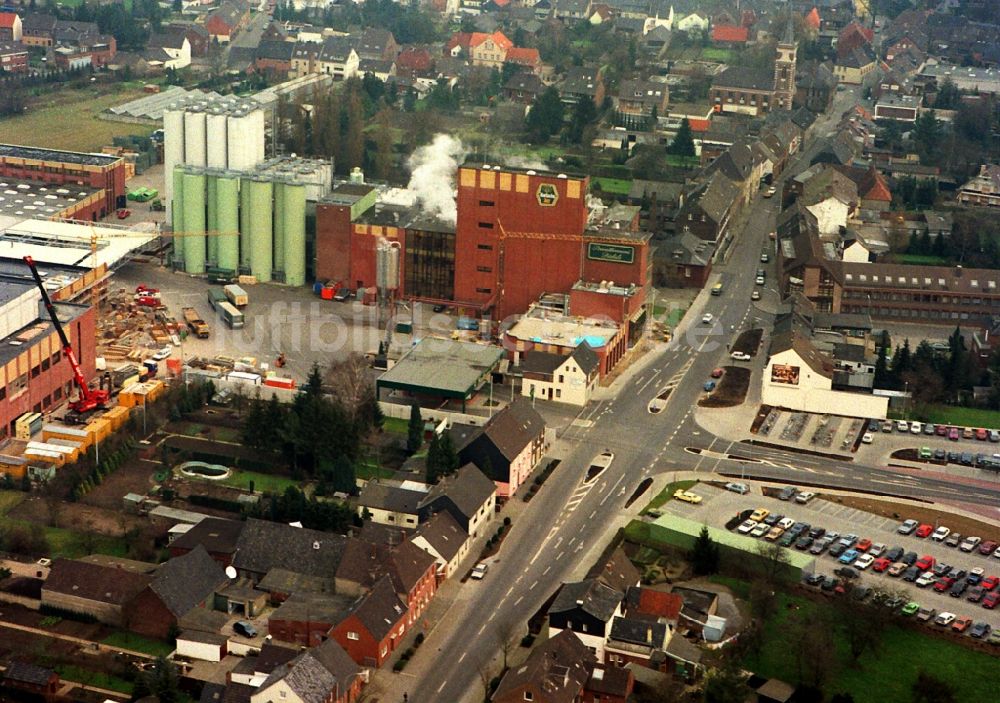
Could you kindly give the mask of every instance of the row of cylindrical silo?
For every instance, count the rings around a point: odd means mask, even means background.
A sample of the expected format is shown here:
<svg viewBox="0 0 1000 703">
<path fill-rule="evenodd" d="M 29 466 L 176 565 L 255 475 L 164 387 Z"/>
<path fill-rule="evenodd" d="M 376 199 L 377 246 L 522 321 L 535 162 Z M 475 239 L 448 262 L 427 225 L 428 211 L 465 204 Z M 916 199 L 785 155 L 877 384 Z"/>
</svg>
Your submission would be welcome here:
<svg viewBox="0 0 1000 703">
<path fill-rule="evenodd" d="M 306 220 L 307 186 L 302 184 L 276 182 L 258 178 L 240 178 L 235 174 L 191 171 L 178 168 L 174 171 L 175 205 L 173 224 L 178 236 L 174 238 L 176 259 L 183 262 L 184 271 L 202 275 L 210 264 L 225 269 L 248 271 L 261 282 L 271 281 L 275 272 L 282 274 L 284 282 L 290 285 L 304 285 L 306 276 Z"/>
</svg>

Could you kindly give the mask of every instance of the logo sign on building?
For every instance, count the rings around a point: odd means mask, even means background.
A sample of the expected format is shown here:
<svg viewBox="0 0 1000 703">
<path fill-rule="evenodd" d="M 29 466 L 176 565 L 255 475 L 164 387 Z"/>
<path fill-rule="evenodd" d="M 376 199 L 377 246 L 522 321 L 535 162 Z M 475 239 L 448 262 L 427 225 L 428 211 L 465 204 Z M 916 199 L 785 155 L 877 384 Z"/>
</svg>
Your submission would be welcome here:
<svg viewBox="0 0 1000 703">
<path fill-rule="evenodd" d="M 792 385 L 798 385 L 799 381 L 800 368 L 798 366 L 778 364 L 773 364 L 772 369 L 771 382 Z"/>
<path fill-rule="evenodd" d="M 558 191 L 555 185 L 550 183 L 543 183 L 538 186 L 536 194 L 537 200 L 540 206 L 547 207 L 552 207 L 556 205 L 559 197 Z"/>
<path fill-rule="evenodd" d="M 630 264 L 634 263 L 635 255 L 635 249 L 631 246 L 603 243 L 592 242 L 588 243 L 587 255 L 588 259 L 615 263 Z"/>
</svg>

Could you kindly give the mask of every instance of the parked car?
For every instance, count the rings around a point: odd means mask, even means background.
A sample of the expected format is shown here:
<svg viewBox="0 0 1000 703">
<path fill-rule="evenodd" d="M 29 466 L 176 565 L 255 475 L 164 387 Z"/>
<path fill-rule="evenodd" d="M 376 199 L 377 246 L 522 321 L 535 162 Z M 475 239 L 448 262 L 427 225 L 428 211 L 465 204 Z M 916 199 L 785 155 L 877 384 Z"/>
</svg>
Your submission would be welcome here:
<svg viewBox="0 0 1000 703">
<path fill-rule="evenodd" d="M 956 532 L 951 532 L 944 542 L 944 545 L 950 547 L 956 547 L 959 545 L 963 538 L 961 534 Z"/>
<path fill-rule="evenodd" d="M 713 315 L 710 313 L 705 313 L 700 320 L 704 324 L 711 324 L 714 319 Z"/>
<path fill-rule="evenodd" d="M 985 569 L 982 567 L 974 567 L 969 573 L 966 579 L 970 586 L 978 586 L 982 580 L 985 574 Z"/>
<path fill-rule="evenodd" d="M 775 526 L 770 528 L 769 532 L 763 538 L 768 541 L 775 541 L 779 539 L 785 531 L 781 527 Z"/>
<path fill-rule="evenodd" d="M 808 491 L 797 493 L 794 499 L 796 503 L 803 504 L 807 504 L 815 497 L 816 493 Z"/>
<path fill-rule="evenodd" d="M 954 614 L 946 611 L 939 614 L 934 620 L 934 624 L 946 627 L 951 625 L 955 621 L 956 617 Z"/>
<path fill-rule="evenodd" d="M 713 391 L 716 387 L 716 381 L 710 380 L 704 383 L 703 387 L 704 391 L 709 392 Z"/>
<path fill-rule="evenodd" d="M 724 488 L 729 491 L 743 495 L 748 494 L 750 489 L 749 485 L 745 483 L 737 482 L 729 482 L 725 484 Z"/>
<path fill-rule="evenodd" d="M 754 520 L 748 519 L 739 525 L 737 529 L 738 533 L 743 534 L 748 534 L 756 527 L 758 523 Z"/>
<path fill-rule="evenodd" d="M 791 518 L 782 516 L 779 520 L 777 524 L 783 528 L 783 529 L 788 530 L 795 525 L 795 521 Z"/>
<path fill-rule="evenodd" d="M 877 573 L 881 573 L 884 572 L 891 567 L 892 563 L 890 560 L 883 557 L 875 559 L 872 565 L 872 570 Z"/>
<path fill-rule="evenodd" d="M 926 446 L 921 446 L 918 451 L 918 455 L 920 459 L 931 459 L 933 455 L 931 448 Z"/>
<path fill-rule="evenodd" d="M 469 577 L 476 580 L 482 580 L 487 573 L 488 569 L 488 564 L 481 562 L 475 565 Z"/>
<path fill-rule="evenodd" d="M 770 529 L 768 525 L 763 522 L 761 522 L 750 532 L 750 536 L 757 538 L 764 536 Z"/>
<path fill-rule="evenodd" d="M 754 510 L 752 514 L 748 518 L 753 521 L 759 522 L 765 519 L 770 513 L 770 511 L 764 508 L 759 508 Z"/>
<path fill-rule="evenodd" d="M 973 624 L 969 632 L 970 636 L 977 639 L 983 639 L 987 637 L 991 631 L 990 625 L 986 622 L 978 621 Z"/>
<path fill-rule="evenodd" d="M 903 548 L 898 546 L 894 546 L 886 551 L 884 555 L 886 558 L 893 562 L 899 561 L 902 556 L 903 556 L 904 552 Z"/>
<path fill-rule="evenodd" d="M 739 351 L 733 351 L 730 355 L 732 359 L 739 361 L 749 361 L 752 357 L 747 353 Z"/>
<path fill-rule="evenodd" d="M 934 426 L 930 423 L 926 423 L 923 427 L 923 434 L 929 436 L 935 435 L 935 430 Z"/>
<path fill-rule="evenodd" d="M 872 555 L 872 556 L 877 558 L 882 556 L 886 553 L 887 549 L 887 545 L 880 543 L 874 543 L 868 550 L 868 554 Z"/>
<path fill-rule="evenodd" d="M 673 498 L 680 501 L 694 504 L 698 504 L 702 502 L 702 496 L 688 491 L 678 490 L 673 494 Z"/>
<path fill-rule="evenodd" d="M 947 576 L 943 576 L 935 583 L 934 588 L 935 592 L 943 593 L 948 592 L 956 580 Z"/>
<path fill-rule="evenodd" d="M 825 537 L 823 538 L 817 539 L 809 549 L 810 554 L 819 555 L 826 551 L 832 542 L 832 541 Z"/>
<path fill-rule="evenodd" d="M 993 591 L 985 595 L 981 603 L 982 607 L 988 609 L 994 609 L 1000 602 L 1000 592 Z"/>
<path fill-rule="evenodd" d="M 909 432 L 909 423 L 904 420 L 896 420 L 896 430 L 899 432 Z"/>
<path fill-rule="evenodd" d="M 888 568 L 886 572 L 888 576 L 893 577 L 899 577 L 909 568 L 908 565 L 903 562 L 895 562 Z"/>
<path fill-rule="evenodd" d="M 868 538 L 864 538 L 859 540 L 855 546 L 855 548 L 862 552 L 867 552 L 872 545 L 872 541 Z"/>
<path fill-rule="evenodd" d="M 936 577 L 932 571 L 923 571 L 917 578 L 914 583 L 918 588 L 924 588 L 932 584 L 936 581 Z"/>
<path fill-rule="evenodd" d="M 933 459 L 936 461 L 945 461 L 947 455 L 944 449 L 938 449 L 933 450 Z"/>
<path fill-rule="evenodd" d="M 915 421 L 910 423 L 910 430 L 911 434 L 917 435 L 922 433 L 923 427 L 922 423 Z"/>
<path fill-rule="evenodd" d="M 964 552 L 971 552 L 978 547 L 982 540 L 977 536 L 968 536 L 959 544 L 959 549 Z"/>
<path fill-rule="evenodd" d="M 911 616 L 917 613 L 920 609 L 919 604 L 913 601 L 910 601 L 903 605 L 900 611 L 902 615 L 907 616 Z"/>
<path fill-rule="evenodd" d="M 862 435 L 862 440 L 861 440 L 863 444 L 872 444 L 874 439 L 872 432 L 867 432 Z"/>
<path fill-rule="evenodd" d="M 921 571 L 917 567 L 913 566 L 909 566 L 904 572 L 902 577 L 904 581 L 912 583 L 916 581 L 921 575 Z"/>
<path fill-rule="evenodd" d="M 845 564 L 849 565 L 854 563 L 858 558 L 861 554 L 855 549 L 849 549 L 842 553 L 838 560 L 841 564 Z"/>
<path fill-rule="evenodd" d="M 877 560 L 869 554 L 863 554 L 856 560 L 854 564 L 854 568 L 861 570 L 865 570 L 869 568 Z"/>
<path fill-rule="evenodd" d="M 952 623 L 951 628 L 954 632 L 963 633 L 971 627 L 973 622 L 972 618 L 965 616 L 959 617 Z"/>
<path fill-rule="evenodd" d="M 997 542 L 992 540 L 988 540 L 980 544 L 978 548 L 980 553 L 985 556 L 989 556 L 1000 546 Z"/>
<path fill-rule="evenodd" d="M 253 624 L 245 620 L 239 620 L 233 624 L 233 630 L 238 634 L 248 638 L 253 638 L 257 636 L 257 631 Z"/>
<path fill-rule="evenodd" d="M 801 551 L 805 551 L 809 549 L 812 545 L 815 540 L 807 535 L 805 535 L 797 540 L 795 544 L 795 548 Z"/>
<path fill-rule="evenodd" d="M 916 552 L 911 551 L 905 553 L 899 560 L 907 564 L 907 566 L 913 566 L 919 557 Z"/>
<path fill-rule="evenodd" d="M 988 441 L 988 434 L 986 429 L 982 428 L 977 428 L 975 431 L 975 436 L 976 440 L 981 441 Z"/>
<path fill-rule="evenodd" d="M 934 529 L 932 525 L 926 524 L 920 524 L 915 531 L 914 535 L 919 538 L 925 538 L 929 536 Z"/>
<path fill-rule="evenodd" d="M 960 438 L 960 432 L 957 428 L 953 427 L 948 430 L 948 439 L 952 441 L 958 441 Z"/>
<path fill-rule="evenodd" d="M 958 580 L 954 583 L 949 591 L 950 597 L 958 598 L 962 596 L 968 588 L 969 584 L 966 580 L 962 579 L 963 580 Z"/>
<path fill-rule="evenodd" d="M 978 603 L 982 600 L 985 595 L 985 590 L 980 586 L 977 586 L 970 588 L 966 597 L 966 600 L 973 603 Z"/>
<path fill-rule="evenodd" d="M 934 618 L 937 613 L 936 609 L 929 607 L 922 607 L 918 609 L 916 615 L 916 619 L 922 622 L 927 622 Z"/>
<path fill-rule="evenodd" d="M 935 558 L 929 555 L 924 555 L 917 560 L 914 565 L 922 571 L 932 570 L 935 563 Z"/>
<path fill-rule="evenodd" d="M 988 592 L 993 590 L 997 588 L 998 584 L 1000 584 L 1000 578 L 991 575 L 983 579 L 980 584 L 983 589 Z"/>
<path fill-rule="evenodd" d="M 771 527 L 776 526 L 784 517 L 783 515 L 777 514 L 772 513 L 762 520 L 766 524 Z"/>
<path fill-rule="evenodd" d="M 790 500 L 794 497 L 797 492 L 797 488 L 791 486 L 787 486 L 781 490 L 777 496 L 779 500 L 786 501 Z"/>
<path fill-rule="evenodd" d="M 915 520 L 911 519 L 907 519 L 897 527 L 897 532 L 900 534 L 907 535 L 912 534 L 917 527 L 919 523 Z"/>
<path fill-rule="evenodd" d="M 946 425 L 938 424 L 934 426 L 935 434 L 938 436 L 947 436 L 948 428 Z"/>
<path fill-rule="evenodd" d="M 847 549 L 847 547 L 840 542 L 836 542 L 829 547 L 828 553 L 831 557 L 838 558 L 842 556 Z"/>
</svg>

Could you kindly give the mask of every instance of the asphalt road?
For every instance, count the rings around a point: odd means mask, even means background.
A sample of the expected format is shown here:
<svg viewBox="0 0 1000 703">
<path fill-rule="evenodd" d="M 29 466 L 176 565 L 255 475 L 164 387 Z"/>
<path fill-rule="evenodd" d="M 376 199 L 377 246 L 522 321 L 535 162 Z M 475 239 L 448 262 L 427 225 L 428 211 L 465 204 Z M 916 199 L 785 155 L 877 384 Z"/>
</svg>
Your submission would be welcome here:
<svg viewBox="0 0 1000 703">
<path fill-rule="evenodd" d="M 728 361 L 727 347 L 739 332 L 752 326 L 756 317 L 767 330 L 773 317 L 765 308 L 775 309 L 776 293 L 768 290 L 759 307 L 750 304 L 753 276 L 779 206 L 778 198 L 757 198 L 725 265 L 716 267 L 726 284 L 721 297 L 703 296 L 704 308 L 692 307 L 689 333 L 676 337 L 642 372 L 632 376 L 615 398 L 590 405 L 563 435 L 555 453 L 564 459 L 538 496 L 526 506 L 484 581 L 470 582 L 416 656 L 431 656 L 435 662 L 407 685 L 412 703 L 480 701 L 483 694 L 483 681 L 499 673 L 500 632 L 520 639 L 526 622 L 593 549 L 602 546 L 624 512 L 624 503 L 644 478 L 675 470 L 740 474 L 778 481 L 855 489 L 911 497 L 946 498 L 995 505 L 1000 501 L 1000 489 L 955 486 L 950 482 L 773 449 L 755 448 L 750 462 L 745 446 L 716 438 L 700 428 L 693 419 L 693 405 L 712 369 Z M 589 484 L 583 481 L 592 457 L 607 449 L 616 455 L 611 467 Z M 657 414 L 648 413 L 647 404 L 665 387 L 673 388 L 667 406 Z M 834 115 L 845 109 L 848 96 L 841 92 Z M 715 322 L 709 325 L 698 322 L 705 311 L 712 314 Z M 834 120 L 829 116 L 816 132 L 822 135 Z M 638 511 L 645 502 L 640 498 L 630 510 Z M 772 256 L 768 282 L 774 277 Z M 760 353 L 766 353 L 766 335 Z"/>
</svg>

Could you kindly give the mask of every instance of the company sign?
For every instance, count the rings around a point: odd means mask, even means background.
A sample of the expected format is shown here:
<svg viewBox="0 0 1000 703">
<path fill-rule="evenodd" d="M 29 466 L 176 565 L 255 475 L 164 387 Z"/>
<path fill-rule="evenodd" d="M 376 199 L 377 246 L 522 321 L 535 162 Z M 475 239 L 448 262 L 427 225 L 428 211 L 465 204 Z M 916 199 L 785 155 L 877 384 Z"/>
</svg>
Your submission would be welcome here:
<svg viewBox="0 0 1000 703">
<path fill-rule="evenodd" d="M 547 207 L 552 207 L 557 204 L 559 197 L 558 191 L 555 185 L 550 183 L 543 183 L 538 186 L 536 193 L 536 199 L 540 206 Z"/>
<path fill-rule="evenodd" d="M 587 255 L 588 259 L 602 261 L 606 261 L 615 263 L 630 264 L 634 263 L 635 255 L 635 249 L 631 246 L 592 242 L 588 244 Z"/>
</svg>

